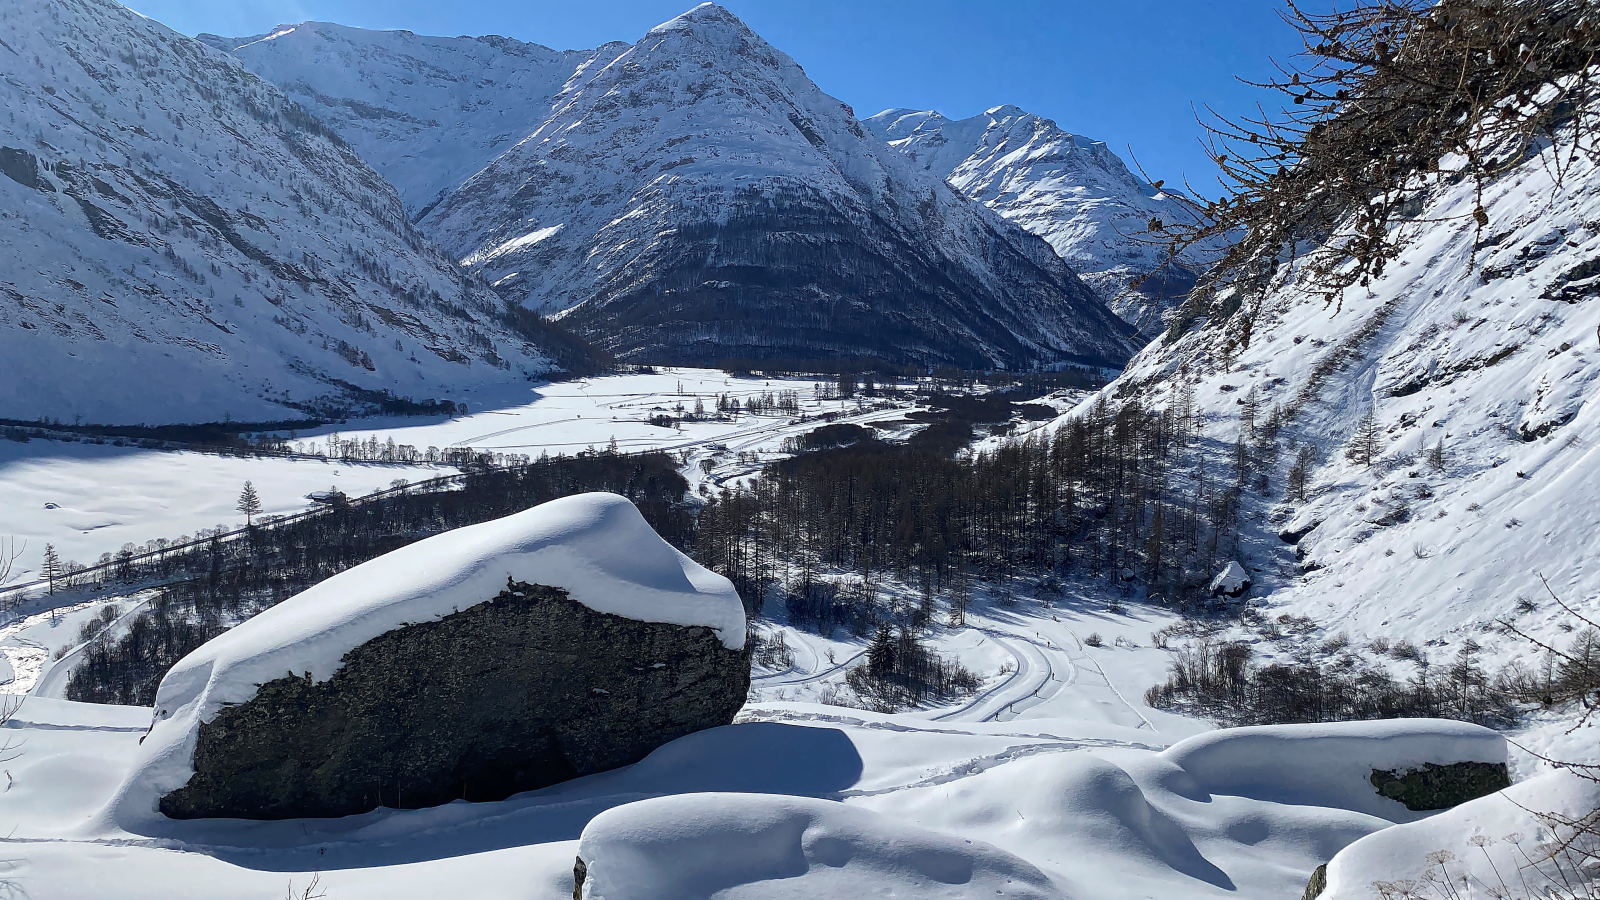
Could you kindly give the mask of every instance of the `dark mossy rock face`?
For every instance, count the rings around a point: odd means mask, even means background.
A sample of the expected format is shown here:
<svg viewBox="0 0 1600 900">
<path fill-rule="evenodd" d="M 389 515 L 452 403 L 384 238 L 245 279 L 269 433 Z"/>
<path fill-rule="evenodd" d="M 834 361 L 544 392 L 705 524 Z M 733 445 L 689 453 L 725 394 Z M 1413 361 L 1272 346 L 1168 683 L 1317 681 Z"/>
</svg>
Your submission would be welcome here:
<svg viewBox="0 0 1600 900">
<path fill-rule="evenodd" d="M 1373 770 L 1369 780 L 1380 795 L 1399 801 L 1412 811 L 1422 811 L 1446 809 L 1509 787 L 1511 783 L 1505 763 L 1462 762 L 1448 765 L 1424 763 L 1423 768 L 1404 772 Z"/>
<path fill-rule="evenodd" d="M 392 630 L 347 653 L 340 669 L 322 683 L 291 674 L 262 685 L 253 700 L 226 709 L 199 729 L 191 780 L 160 800 L 160 811 L 172 818 L 226 817 L 260 819 L 345 816 L 379 808 L 422 808 L 457 800 L 489 801 L 638 761 L 660 745 L 698 730 L 728 724 L 746 700 L 751 676 L 747 651 L 728 650 L 710 628 L 643 622 L 588 609 L 557 588 L 514 582 L 495 598 L 439 619 Z"/>
<path fill-rule="evenodd" d="M 1302 900 L 1314 900 L 1321 895 L 1326 888 L 1327 880 L 1327 863 L 1320 865 L 1313 871 L 1303 892 Z"/>
</svg>

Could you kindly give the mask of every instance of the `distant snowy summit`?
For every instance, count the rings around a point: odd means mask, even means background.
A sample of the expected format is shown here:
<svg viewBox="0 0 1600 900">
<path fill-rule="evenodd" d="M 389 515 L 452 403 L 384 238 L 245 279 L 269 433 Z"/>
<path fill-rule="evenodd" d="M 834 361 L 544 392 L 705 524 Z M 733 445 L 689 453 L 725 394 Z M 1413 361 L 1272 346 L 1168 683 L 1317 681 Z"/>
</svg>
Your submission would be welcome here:
<svg viewBox="0 0 1600 900">
<path fill-rule="evenodd" d="M 373 31 L 319 21 L 282 25 L 264 34 L 236 39 L 201 33 L 196 39 L 240 59 L 257 74 L 275 84 L 349 141 L 359 154 L 396 188 L 413 218 L 537 128 L 548 117 L 552 101 L 577 70 L 613 59 L 630 45 L 613 42 L 592 50 L 559 50 L 496 35 L 476 37 L 428 37 L 405 31 Z"/>
<path fill-rule="evenodd" d="M 308 104 L 402 191 L 422 230 L 511 301 L 553 315 L 622 358 L 640 361 L 714 362 L 732 359 L 834 360 L 861 356 L 897 363 L 1017 368 L 1070 364 L 1120 366 L 1130 351 L 1129 330 L 1043 241 L 950 188 L 868 133 L 847 106 L 822 92 L 796 63 L 720 6 L 705 4 L 652 30 L 636 43 L 565 53 L 497 38 L 420 38 L 405 32 L 368 32 L 326 25 L 285 26 L 257 39 L 209 39 Z"/>
<path fill-rule="evenodd" d="M 1164 249 L 1146 241 L 1148 220 L 1187 221 L 1189 215 L 1172 193 L 1137 176 L 1104 143 L 1066 132 L 1053 121 L 1007 104 L 965 119 L 952 120 L 932 110 L 889 109 L 863 120 L 864 126 L 925 171 L 946 179 L 950 186 L 1042 238 L 1121 316 L 1149 336 L 1161 328 L 1161 314 L 1181 301 L 1205 261 L 1195 255 L 1184 256 L 1169 266 Z M 1129 289 L 1130 279 L 1151 275 L 1137 290 Z"/>
</svg>

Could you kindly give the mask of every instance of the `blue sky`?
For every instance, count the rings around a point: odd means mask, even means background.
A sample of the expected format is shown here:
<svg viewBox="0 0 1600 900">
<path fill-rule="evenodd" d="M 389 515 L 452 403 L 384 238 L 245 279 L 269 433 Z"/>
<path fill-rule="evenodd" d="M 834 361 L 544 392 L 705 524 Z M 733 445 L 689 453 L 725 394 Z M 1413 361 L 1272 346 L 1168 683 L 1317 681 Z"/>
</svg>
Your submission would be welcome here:
<svg viewBox="0 0 1600 900">
<path fill-rule="evenodd" d="M 1129 146 L 1152 177 L 1176 182 L 1186 174 L 1200 187 L 1216 183 L 1200 148 L 1191 103 L 1238 114 L 1272 98 L 1236 82 L 1234 75 L 1261 76 L 1268 72 L 1268 56 L 1286 57 L 1300 47 L 1294 33 L 1277 18 L 1275 0 L 786 0 L 724 0 L 724 5 L 800 63 L 824 90 L 852 105 L 862 118 L 890 106 L 935 109 L 956 118 L 1006 102 L 1054 119 L 1064 129 L 1104 141 L 1127 159 Z M 257 34 L 281 23 L 321 20 L 368 28 L 403 28 L 427 35 L 501 34 L 562 49 L 592 47 L 609 40 L 635 41 L 645 30 L 692 7 L 692 0 L 131 0 L 130 6 L 188 35 L 204 31 L 233 36 Z"/>
</svg>

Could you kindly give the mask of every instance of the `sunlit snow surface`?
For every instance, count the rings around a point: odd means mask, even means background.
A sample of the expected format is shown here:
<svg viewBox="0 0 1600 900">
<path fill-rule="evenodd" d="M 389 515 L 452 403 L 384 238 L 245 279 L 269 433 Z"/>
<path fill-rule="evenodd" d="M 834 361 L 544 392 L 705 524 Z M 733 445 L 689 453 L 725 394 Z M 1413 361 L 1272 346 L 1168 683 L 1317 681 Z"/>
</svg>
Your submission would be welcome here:
<svg viewBox="0 0 1600 900">
<path fill-rule="evenodd" d="M 808 704 L 753 704 L 735 724 L 681 738 L 633 766 L 493 803 L 455 803 L 427 810 L 381 811 L 336 820 L 144 822 L 131 832 L 115 826 L 107 806 L 148 728 L 149 711 L 30 698 L 5 733 L 25 742 L 0 805 L 13 825 L 10 880 L 33 897 L 281 897 L 287 885 L 303 890 L 317 872 L 330 897 L 430 897 L 444 891 L 477 898 L 570 898 L 574 858 L 583 851 L 592 875 L 588 898 L 788 898 L 870 896 L 877 892 L 939 897 L 1282 897 L 1300 889 L 1311 869 L 1357 838 L 1421 816 L 1375 795 L 1364 774 L 1431 760 L 1504 760 L 1505 746 L 1496 734 L 1472 726 L 1429 721 L 1214 732 L 1183 741 L 1198 725 L 1157 716 L 1160 730 L 1046 716 L 985 723 L 937 721 L 929 712 L 889 715 Z"/>
<path fill-rule="evenodd" d="M 1136 604 L 1112 613 L 1103 600 L 1070 588 L 1046 593 L 1019 590 L 1008 604 L 980 594 L 964 627 L 934 626 L 929 640 L 981 677 L 978 693 L 946 704 L 891 715 L 818 703 L 860 657 L 866 643 L 841 631 L 826 638 L 763 620 L 757 628 L 768 639 L 781 629 L 796 658 L 785 668 L 757 667 L 751 701 L 734 725 L 681 738 L 631 767 L 493 803 L 371 813 L 337 820 L 177 822 L 115 815 L 114 798 L 142 751 L 152 711 L 58 701 L 65 667 L 45 668 L 19 715 L 2 733 L 21 743 L 0 798 L 14 865 L 2 875 L 31 897 L 278 898 L 317 882 L 330 898 L 564 898 L 572 896 L 573 862 L 583 847 L 594 874 L 588 897 L 850 898 L 891 892 L 918 897 L 1283 897 L 1299 892 L 1311 870 L 1348 843 L 1414 814 L 1374 795 L 1362 772 L 1448 758 L 1502 759 L 1506 750 L 1495 735 L 1448 723 L 1357 726 L 1354 738 L 1315 728 L 1272 740 L 1206 737 L 1207 724 L 1145 707 L 1142 690 L 1162 678 L 1171 656 L 1149 640 L 1172 617 Z M 753 472 L 765 452 L 819 424 L 770 415 L 684 424 L 682 432 L 647 424 L 649 416 L 733 396 L 799 390 L 805 413 L 842 412 L 848 422 L 900 418 L 906 411 L 812 399 L 811 382 L 740 378 L 703 370 L 675 370 L 535 387 L 535 397 L 468 397 L 473 414 L 454 420 L 391 419 L 338 425 L 345 438 L 376 436 L 419 446 L 465 445 L 534 455 L 549 450 L 676 448 L 689 452 L 685 472 L 709 488 Z M 263 485 L 307 466 L 310 487 L 357 478 L 374 487 L 439 470 L 281 460 L 237 460 L 192 482 L 154 477 L 164 461 L 218 462 L 201 454 L 111 454 L 109 447 L 27 443 L 33 481 L 67 486 L 88 464 L 110 467 L 93 478 L 144 484 L 170 511 L 207 497 L 202 511 L 160 513 L 176 529 L 225 522 L 241 476 Z M 99 603 L 79 601 L 55 616 L 40 611 L 12 624 L 20 669 L 62 649 Z M 69 535 L 41 504 L 17 520 L 38 539 Z M 94 511 L 94 492 L 84 485 L 66 495 L 62 508 Z M 333 426 L 296 437 L 301 443 L 325 442 Z M 137 613 L 136 597 L 119 601 L 124 617 Z M 275 510 L 295 507 L 263 490 Z"/>
<path fill-rule="evenodd" d="M 336 462 L 313 459 L 249 458 L 37 440 L 26 443 L 0 442 L 0 536 L 12 536 L 27 547 L 14 574 L 26 579 L 35 575 L 45 544 L 53 544 L 64 559 L 90 564 L 130 543 L 191 535 L 196 529 L 244 524 L 235 507 L 244 480 L 253 480 L 267 516 L 298 511 L 311 505 L 305 494 L 336 488 L 353 497 L 388 487 L 395 478 L 414 482 L 457 472 L 449 467 Z M 425 449 L 463 446 L 535 457 L 605 450 L 614 438 L 621 453 L 666 448 L 691 453 L 685 476 L 715 483 L 757 467 L 739 463 L 738 452 L 777 452 L 784 437 L 802 434 L 825 423 L 775 414 L 714 418 L 719 394 L 741 400 L 789 391 L 798 392 L 804 414 L 842 413 L 846 422 L 901 418 L 903 410 L 859 411 L 855 401 L 817 401 L 811 379 L 739 378 L 715 370 L 663 369 L 656 375 L 623 375 L 506 389 L 490 394 L 465 390 L 457 395 L 473 412 L 456 418 L 417 417 L 356 420 L 295 433 L 293 443 L 324 451 L 332 434 L 344 440 L 376 438 Z M 708 409 L 707 418 L 668 429 L 648 423 L 652 416 L 693 414 L 697 398 Z M 710 476 L 700 469 L 701 459 L 713 460 Z"/>
<path fill-rule="evenodd" d="M 1250 590 L 1270 617 L 1286 614 L 1314 619 L 1317 641 L 1343 634 L 1358 648 L 1377 638 L 1421 646 L 1438 667 L 1473 640 L 1490 672 L 1507 663 L 1543 664 L 1537 647 L 1501 632 L 1501 621 L 1565 649 L 1577 625 L 1550 593 L 1592 620 L 1600 620 L 1600 304 L 1589 271 L 1600 254 L 1599 170 L 1583 155 L 1571 161 L 1548 150 L 1487 186 L 1482 199 L 1490 223 L 1479 236 L 1472 215 L 1476 200 L 1470 179 L 1444 189 L 1420 213 L 1402 253 L 1367 289 L 1356 284 L 1325 303 L 1296 283 L 1264 297 L 1248 344 L 1222 363 L 1230 329 L 1196 325 L 1176 343 L 1152 343 L 1104 393 L 1160 408 L 1173 403 L 1178 382 L 1192 382 L 1202 442 L 1214 449 L 1232 448 L 1239 434 L 1242 398 L 1254 390 L 1264 418 L 1274 406 L 1297 413 L 1278 435 L 1286 449 L 1266 468 L 1267 495 L 1253 488 L 1244 494 L 1245 563 L 1256 583 Z M 1567 733 L 1571 717 L 1539 717 L 1520 742 L 1558 758 L 1600 763 L 1600 725 Z M 1376 416 L 1382 452 L 1371 468 L 1351 460 L 1344 451 L 1368 409 Z M 1308 500 L 1284 503 L 1285 476 L 1299 448 L 1308 445 L 1315 451 Z M 1431 465 L 1430 450 L 1443 445 L 1444 470 Z"/>
</svg>

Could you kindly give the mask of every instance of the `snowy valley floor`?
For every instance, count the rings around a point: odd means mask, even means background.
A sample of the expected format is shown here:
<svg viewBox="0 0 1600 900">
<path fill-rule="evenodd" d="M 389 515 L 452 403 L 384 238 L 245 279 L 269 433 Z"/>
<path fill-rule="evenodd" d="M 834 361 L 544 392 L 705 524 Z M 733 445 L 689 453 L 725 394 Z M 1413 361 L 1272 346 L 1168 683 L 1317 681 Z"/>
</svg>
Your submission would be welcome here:
<svg viewBox="0 0 1600 900">
<path fill-rule="evenodd" d="M 976 693 L 944 705 L 887 715 L 831 704 L 868 644 L 839 630 L 827 638 L 765 619 L 755 627 L 767 639 L 781 633 L 794 658 L 784 669 L 757 668 L 750 701 L 735 724 L 673 741 L 636 765 L 496 802 L 376 812 L 335 820 L 169 822 L 140 834 L 117 828 L 107 810 L 152 720 L 149 709 L 78 704 L 60 699 L 78 627 L 103 609 L 104 597 L 36 598 L 0 627 L 9 693 L 28 695 L 0 735 L 11 740 L 0 792 L 0 894 L 38 898 L 281 898 L 521 898 L 571 898 L 579 852 L 590 862 L 592 896 L 608 898 L 965 897 L 1178 898 L 1299 896 L 1312 870 L 1363 835 L 1423 817 L 1375 794 L 1365 775 L 1429 761 L 1491 759 L 1506 752 L 1496 736 L 1470 726 L 1413 722 L 1230 733 L 1144 705 L 1144 690 L 1164 678 L 1172 654 L 1153 645 L 1150 634 L 1176 621 L 1168 612 L 1131 602 L 1115 613 L 1092 589 L 1018 594 L 1008 605 L 980 596 L 963 627 L 934 626 L 927 640 L 981 678 Z M 86 562 L 121 545 L 233 521 L 238 483 L 252 478 L 274 514 L 304 507 L 303 493 L 335 483 L 352 495 L 444 469 L 164 453 L 38 441 L 1 450 L 0 485 L 24 502 L 6 504 L 0 529 L 30 542 L 29 564 L 47 540 Z M 649 415 L 718 396 L 798 390 L 807 413 L 841 412 L 840 422 L 900 418 L 906 408 L 873 410 L 813 399 L 810 382 L 731 378 L 719 372 L 684 370 L 541 387 L 530 401 L 449 421 L 381 420 L 340 425 L 343 436 L 531 453 L 601 447 L 682 449 L 695 490 L 745 476 L 817 422 L 765 415 L 686 424 L 681 431 L 648 425 Z M 1423 871 L 1425 854 L 1461 835 L 1424 832 L 1385 863 L 1398 872 Z M 1511 757 L 1518 780 L 1536 772 L 1527 757 Z M 117 600 L 121 616 L 137 613 L 137 595 Z M 325 441 L 331 427 L 298 439 Z"/>
</svg>

